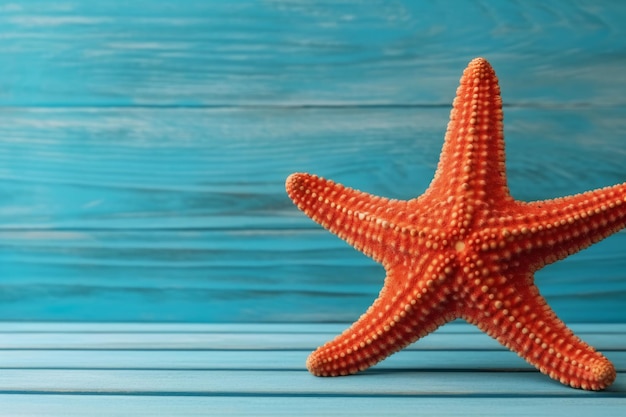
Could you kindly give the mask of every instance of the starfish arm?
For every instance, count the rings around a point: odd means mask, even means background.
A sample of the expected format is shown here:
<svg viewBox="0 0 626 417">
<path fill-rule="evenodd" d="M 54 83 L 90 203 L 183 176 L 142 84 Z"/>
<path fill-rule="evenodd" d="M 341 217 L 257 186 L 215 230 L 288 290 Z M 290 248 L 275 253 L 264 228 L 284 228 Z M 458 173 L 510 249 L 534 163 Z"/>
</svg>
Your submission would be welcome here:
<svg viewBox="0 0 626 417">
<path fill-rule="evenodd" d="M 616 370 L 608 359 L 577 337 L 555 314 L 532 282 L 532 276 L 522 274 L 517 277 L 505 277 L 507 281 L 526 282 L 530 285 L 518 285 L 490 293 L 495 297 L 489 297 L 489 292 L 484 296 L 491 298 L 489 313 L 475 309 L 468 311 L 465 318 L 476 325 L 503 345 L 512 350 L 543 373 L 564 384 L 589 390 L 601 390 L 610 385 L 616 377 Z"/>
<path fill-rule="evenodd" d="M 296 173 L 289 176 L 286 181 L 286 189 L 289 196 L 300 210 L 313 220 L 357 249 L 377 261 L 385 264 L 393 250 L 385 243 L 396 244 L 392 242 L 383 242 L 383 236 L 388 233 L 390 228 L 400 227 L 397 224 L 401 217 L 406 215 L 406 201 L 392 200 L 376 196 L 356 190 L 317 176 L 303 173 Z M 412 236 L 406 231 L 404 239 L 408 241 Z"/>
<path fill-rule="evenodd" d="M 511 216 L 503 221 L 512 225 L 502 228 L 500 232 L 505 234 L 511 252 L 516 254 L 532 264 L 534 270 L 578 252 L 626 227 L 626 183 L 557 199 L 530 203 L 518 203 L 518 208 L 523 214 Z"/>
<path fill-rule="evenodd" d="M 430 260 L 424 257 L 411 268 L 405 267 L 396 267 L 389 271 L 384 286 L 375 302 L 353 325 L 333 340 L 316 349 L 308 358 L 306 365 L 309 371 L 317 376 L 336 376 L 352 374 L 368 368 L 433 331 L 440 326 L 458 317 L 447 298 L 449 293 L 444 283 L 449 279 L 448 259 L 440 257 Z M 422 280 L 423 275 L 411 273 L 415 270 L 429 270 L 436 279 Z"/>
<path fill-rule="evenodd" d="M 502 103 L 497 77 L 491 65 L 484 58 L 476 58 L 469 63 L 461 78 L 451 113 L 440 161 L 427 195 L 433 194 L 441 197 L 467 195 L 469 189 L 472 194 L 471 198 L 484 202 L 511 200 L 506 182 Z"/>
</svg>

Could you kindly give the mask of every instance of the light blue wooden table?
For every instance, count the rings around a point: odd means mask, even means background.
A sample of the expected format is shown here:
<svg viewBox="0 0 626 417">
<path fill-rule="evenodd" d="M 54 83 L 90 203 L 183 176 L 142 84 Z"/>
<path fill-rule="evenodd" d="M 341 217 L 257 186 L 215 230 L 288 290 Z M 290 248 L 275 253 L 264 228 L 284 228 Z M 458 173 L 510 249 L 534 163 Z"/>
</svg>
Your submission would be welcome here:
<svg viewBox="0 0 626 417">
<path fill-rule="evenodd" d="M 537 284 L 560 317 L 616 364 L 619 378 L 609 390 L 597 394 L 568 389 L 542 375 L 471 326 L 454 322 L 362 375 L 325 380 L 308 375 L 303 364 L 308 353 L 356 319 L 377 296 L 384 274 L 382 268 L 323 230 L 295 209 L 284 193 L 284 179 L 294 171 L 309 171 L 375 194 L 405 199 L 420 195 L 430 182 L 438 159 L 452 99 L 463 68 L 473 57 L 484 56 L 494 65 L 503 90 L 509 183 L 514 197 L 529 201 L 565 195 L 626 181 L 626 5 L 620 2 L 572 1 L 543 2 L 465 1 L 146 1 L 0 1 L 0 415 L 290 415 L 570 415 L 623 415 L 626 408 L 626 232 L 537 273 Z"/>
<path fill-rule="evenodd" d="M 606 391 L 597 393 L 568 388 L 546 377 L 475 328 L 463 323 L 452 323 L 362 374 L 347 377 L 318 378 L 311 375 L 302 367 L 308 352 L 345 327 L 337 324 L 74 324 L 7 323 L 0 326 L 0 399 L 3 416 L 33 415 L 85 416 L 226 415 L 377 416 L 452 415 L 503 416 L 551 415 L 586 416 L 593 415 L 614 416 L 623 415 L 626 389 L 626 326 L 614 324 L 581 324 L 573 326 L 580 335 L 604 351 L 618 369 L 617 382 Z"/>
</svg>

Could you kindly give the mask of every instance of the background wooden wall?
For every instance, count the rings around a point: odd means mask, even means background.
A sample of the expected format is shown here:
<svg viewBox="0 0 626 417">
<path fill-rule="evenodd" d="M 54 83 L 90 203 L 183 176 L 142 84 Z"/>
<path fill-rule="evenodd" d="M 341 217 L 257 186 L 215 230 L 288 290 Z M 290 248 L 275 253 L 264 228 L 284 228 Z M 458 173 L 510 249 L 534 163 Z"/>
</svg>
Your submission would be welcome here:
<svg viewBox="0 0 626 417">
<path fill-rule="evenodd" d="M 300 1 L 296 0 L 238 1 L 34 1 L 0 1 L 0 320 L 141 321 L 347 321 L 355 319 L 378 294 L 384 274 L 382 268 L 314 224 L 293 206 L 284 193 L 284 179 L 293 171 L 309 171 L 375 194 L 406 199 L 419 195 L 432 179 L 457 82 L 468 60 L 480 55 L 490 60 L 499 76 L 504 98 L 509 182 L 513 196 L 525 200 L 550 198 L 626 181 L 626 2 L 583 1 Z M 626 235 L 623 231 L 600 244 L 538 273 L 537 283 L 559 314 L 568 321 L 626 321 Z"/>
</svg>

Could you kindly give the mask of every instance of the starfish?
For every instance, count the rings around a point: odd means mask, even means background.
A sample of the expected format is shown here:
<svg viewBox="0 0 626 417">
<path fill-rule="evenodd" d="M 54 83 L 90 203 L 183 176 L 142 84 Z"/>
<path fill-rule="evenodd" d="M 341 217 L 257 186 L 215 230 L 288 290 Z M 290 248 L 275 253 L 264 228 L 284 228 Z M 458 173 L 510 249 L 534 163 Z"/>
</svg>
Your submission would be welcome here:
<svg viewBox="0 0 626 417">
<path fill-rule="evenodd" d="M 616 370 L 609 360 L 579 338 L 556 316 L 534 283 L 534 271 L 573 254 L 626 227 L 626 183 L 551 200 L 528 202 L 517 201 L 510 194 L 506 181 L 502 103 L 498 80 L 488 60 L 478 57 L 469 63 L 460 80 L 453 106 L 438 167 L 429 188 L 419 197 L 406 201 L 378 197 L 311 174 L 295 173 L 286 179 L 286 192 L 299 209 L 319 224 L 384 266 L 387 276 L 378 297 L 367 311 L 344 332 L 312 353 L 305 362 L 308 370 L 316 376 L 335 376 L 352 374 L 366 369 L 452 320 L 463 319 L 473 324 L 550 377 L 574 388 L 602 391 L 616 379 Z"/>
</svg>

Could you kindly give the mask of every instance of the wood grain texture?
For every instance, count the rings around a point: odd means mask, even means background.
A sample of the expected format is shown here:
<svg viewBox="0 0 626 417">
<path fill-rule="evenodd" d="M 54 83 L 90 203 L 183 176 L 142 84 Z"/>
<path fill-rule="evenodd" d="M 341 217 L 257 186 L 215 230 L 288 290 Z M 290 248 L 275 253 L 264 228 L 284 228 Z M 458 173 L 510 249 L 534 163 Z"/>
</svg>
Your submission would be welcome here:
<svg viewBox="0 0 626 417">
<path fill-rule="evenodd" d="M 274 350 L 310 350 L 335 336 L 336 331 L 322 331 L 323 327 L 314 332 L 307 331 L 307 324 L 300 324 L 297 330 L 285 325 L 276 325 L 281 329 L 285 326 L 280 332 L 264 332 L 247 325 L 233 324 L 226 329 L 198 327 L 196 331 L 185 330 L 168 331 L 139 326 L 143 330 L 133 331 L 124 326 L 114 329 L 98 331 L 102 325 L 97 323 L 83 330 L 67 331 L 72 328 L 47 325 L 40 330 L 9 331 L 0 333 L 4 337 L 0 341 L 0 350 L 14 350 L 18 349 L 49 350 L 71 349 L 78 350 L 192 350 L 253 350 L 257 351 Z M 502 350 L 502 346 L 492 339 L 472 326 L 459 322 L 443 328 L 408 349 L 453 351 L 458 350 Z M 603 350 L 620 350 L 624 349 L 623 340 L 619 336 L 626 331 L 623 325 L 607 325 L 603 328 L 597 329 L 595 324 L 577 326 L 590 337 L 589 343 Z"/>
<path fill-rule="evenodd" d="M 626 386 L 622 380 L 626 372 L 626 344 L 624 325 L 577 324 L 573 327 L 587 340 L 598 344 L 615 363 L 618 373 L 617 382 L 606 391 L 597 393 L 571 389 L 552 381 L 469 325 L 455 322 L 425 339 L 439 339 L 435 346 L 427 347 L 421 342 L 359 375 L 337 378 L 315 378 L 302 367 L 307 353 L 342 325 L 297 324 L 206 324 L 16 323 L 0 323 L 0 399 L 3 405 L 2 412 L 12 415 L 145 415 L 166 414 L 172 416 L 195 415 L 294 415 L 346 415 L 375 416 L 387 413 L 403 416 L 423 412 L 429 415 L 526 415 L 547 416 L 564 409 L 574 416 L 584 416 L 600 409 L 605 416 L 618 416 L 626 403 Z M 98 349 L 92 350 L 83 342 L 90 339 Z M 12 346 L 10 340 L 20 340 Z"/>
<path fill-rule="evenodd" d="M 491 416 L 498 417 L 504 414 L 515 417 L 536 416 L 552 416 L 554 411 L 546 411 L 556 407 L 558 411 L 572 417 L 587 417 L 601 409 L 605 416 L 622 416 L 624 405 L 623 398 L 590 397 L 586 398 L 546 398 L 540 397 L 520 398 L 498 397 L 490 398 L 487 406 L 485 398 L 415 397 L 394 398 L 389 404 L 379 398 L 363 397 L 341 397 L 339 405 L 336 397 L 322 397 L 312 396 L 298 397 L 248 396 L 240 398 L 227 397 L 171 396 L 80 395 L 71 397 L 72 406 L 68 407 L 68 396 L 51 394 L 39 395 L 0 395 L 6 413 L 22 416 L 41 416 L 43 412 L 51 416 L 152 416 L 160 414 L 171 416 L 205 416 L 212 413 L 235 416 L 293 416 L 294 412 L 301 416 L 374 416 L 392 412 L 394 416 L 409 417 L 421 412 L 433 416 Z"/>
<path fill-rule="evenodd" d="M 193 0 L 177 3 L 142 0 L 112 0 L 96 5 L 75 0 L 61 2 L 36 0 L 27 2 L 0 1 L 0 32 L 5 40 L 0 57 L 5 64 L 0 70 L 0 104 L 25 106 L 243 105 L 364 104 L 449 104 L 449 83 L 458 80 L 460 70 L 472 57 L 485 55 L 500 72 L 516 74 L 502 80 L 512 102 L 624 104 L 623 51 L 626 44 L 622 26 L 626 7 L 619 2 L 599 6 L 593 1 L 529 2 L 473 1 L 453 8 L 444 0 L 428 2 L 402 1 L 299 1 L 283 0 L 230 2 Z"/>
<path fill-rule="evenodd" d="M 423 192 L 433 175 L 448 109 L 368 109 L 13 109 L 0 125 L 0 141 L 6 151 L 0 156 L 3 199 L 0 236 L 2 283 L 0 317 L 6 320 L 291 321 L 354 320 L 379 292 L 383 269 L 316 226 L 292 206 L 283 190 L 284 178 L 291 172 L 305 169 L 374 193 L 397 198 L 410 198 Z M 606 133 L 593 141 L 564 122 L 557 138 L 537 138 L 527 132 L 549 118 L 537 120 L 535 113 L 524 109 L 510 109 L 512 137 L 509 148 L 509 168 L 512 192 L 521 199 L 532 200 L 569 194 L 619 181 L 623 171 L 622 155 L 610 148 L 616 113 L 607 115 L 591 110 L 551 111 L 565 120 L 604 120 Z M 624 297 L 626 261 L 621 254 L 625 236 L 622 232 L 603 243 L 538 274 L 539 285 L 564 319 L 579 321 L 620 321 L 626 313 L 620 306 Z"/>
<path fill-rule="evenodd" d="M 626 6 L 579 1 L 547 5 L 542 2 L 475 1 L 451 8 L 447 2 L 379 1 L 187 1 L 178 3 L 153 1 L 62 2 L 38 0 L 26 2 L 0 1 L 0 280 L 0 320 L 254 322 L 351 321 L 375 298 L 383 278 L 383 269 L 318 228 L 295 209 L 284 194 L 284 178 L 293 171 L 310 171 L 372 193 L 395 198 L 413 198 L 426 188 L 434 173 L 451 102 L 463 66 L 476 55 L 488 57 L 500 76 L 505 104 L 508 169 L 513 196 L 528 201 L 565 195 L 626 180 L 624 134 L 626 78 L 622 77 L 626 47 L 623 24 Z M 568 321 L 625 322 L 626 234 L 622 233 L 538 274 L 539 286 L 561 317 Z"/>
</svg>

